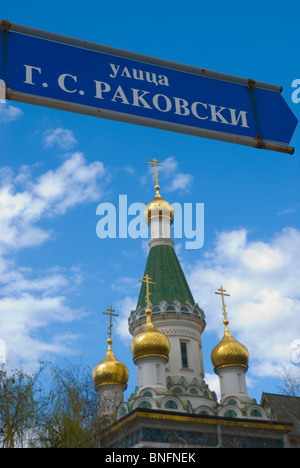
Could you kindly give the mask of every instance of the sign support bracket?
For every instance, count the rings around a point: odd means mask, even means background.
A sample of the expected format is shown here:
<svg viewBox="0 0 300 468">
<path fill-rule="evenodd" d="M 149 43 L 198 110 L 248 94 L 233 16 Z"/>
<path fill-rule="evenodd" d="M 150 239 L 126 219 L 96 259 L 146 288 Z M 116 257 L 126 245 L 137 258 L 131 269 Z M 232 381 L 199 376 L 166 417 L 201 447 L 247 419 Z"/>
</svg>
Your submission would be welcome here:
<svg viewBox="0 0 300 468">
<path fill-rule="evenodd" d="M 7 92 L 6 94 L 7 88 L 5 82 L 2 80 L 0 80 L 0 103 L 4 103 L 6 102 Z"/>
</svg>

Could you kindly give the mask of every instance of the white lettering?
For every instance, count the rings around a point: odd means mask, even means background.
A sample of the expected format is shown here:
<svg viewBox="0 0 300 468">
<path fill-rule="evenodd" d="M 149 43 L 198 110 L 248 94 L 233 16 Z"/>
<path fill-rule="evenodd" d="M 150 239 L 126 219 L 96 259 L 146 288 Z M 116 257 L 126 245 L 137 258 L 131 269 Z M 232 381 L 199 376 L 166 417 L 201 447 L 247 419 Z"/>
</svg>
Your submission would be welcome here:
<svg viewBox="0 0 300 468">
<path fill-rule="evenodd" d="M 105 92 L 109 92 L 111 89 L 111 88 L 107 83 L 94 80 L 94 81 L 96 84 L 96 94 L 95 98 L 104 99 L 103 95 L 101 95 Z"/>
<path fill-rule="evenodd" d="M 61 74 L 58 79 L 58 83 L 61 89 L 66 92 L 71 93 L 73 93 L 77 91 L 77 89 L 73 90 L 71 90 L 67 89 L 65 85 L 65 81 L 66 77 L 70 77 L 72 79 L 76 82 L 77 82 L 77 76 L 75 76 L 68 74 Z"/>
<path fill-rule="evenodd" d="M 249 126 L 247 124 L 247 120 L 246 116 L 247 112 L 245 111 L 240 111 L 237 117 L 236 118 L 236 113 L 237 111 L 238 110 L 229 108 L 229 109 L 231 116 L 231 124 L 237 126 L 240 119 L 241 117 L 242 122 L 241 126 L 244 127 L 249 128 Z"/>
<path fill-rule="evenodd" d="M 113 204 L 108 202 L 106 203 L 102 203 L 97 206 L 96 213 L 98 215 L 103 215 L 107 212 L 106 216 L 100 219 L 97 224 L 96 229 L 97 236 L 102 239 L 104 239 L 107 237 L 112 238 L 116 238 L 116 212 L 115 208 Z M 104 227 L 107 226 L 107 229 Z"/>
<path fill-rule="evenodd" d="M 151 94 L 147 91 L 143 91 L 136 89 L 131 88 L 133 92 L 133 103 L 132 105 L 139 107 L 140 107 L 140 103 L 142 104 L 144 108 L 152 109 L 150 105 L 148 104 L 144 98 L 144 96 L 147 94 Z M 139 93 L 140 92 L 143 94 L 139 95 Z"/>
<path fill-rule="evenodd" d="M 158 85 L 157 78 L 155 73 L 146 72 L 146 81 L 151 82 L 149 83 L 153 82 L 157 87 Z"/>
<path fill-rule="evenodd" d="M 139 213 L 134 219 L 130 221 L 128 228 L 128 233 L 130 237 L 134 239 L 139 238 L 144 238 L 144 239 L 148 237 L 148 228 L 145 222 L 144 211 L 146 206 L 142 203 L 137 202 L 130 205 L 128 211 L 128 215 L 135 215 Z"/>
<path fill-rule="evenodd" d="M 169 98 L 166 96 L 162 94 L 156 94 L 153 98 L 153 104 L 155 107 L 157 109 L 162 112 L 168 112 L 171 110 L 172 106 L 172 104 Z M 161 108 L 158 103 L 158 99 L 160 98 L 163 98 L 163 100 L 165 100 L 164 104 L 163 104 L 165 108 Z"/>
<path fill-rule="evenodd" d="M 119 195 L 119 237 L 122 238 L 127 238 L 127 195 Z"/>
<path fill-rule="evenodd" d="M 37 70 L 41 75 L 41 68 L 36 67 L 28 65 L 24 65 L 26 69 L 25 79 L 24 83 L 30 84 L 34 85 L 36 83 L 33 83 L 32 78 L 32 70 Z"/>
<path fill-rule="evenodd" d="M 195 238 L 195 240 L 190 242 L 185 243 L 187 249 L 199 249 L 203 246 L 204 242 L 204 203 L 196 203 L 196 228 L 194 231 L 192 227 L 193 226 L 192 219 L 193 219 L 192 212 L 192 203 L 184 203 L 184 233 L 186 238 L 191 239 Z"/>
<path fill-rule="evenodd" d="M 130 105 L 129 101 L 127 99 L 123 90 L 121 86 L 118 86 L 118 87 L 115 93 L 113 99 L 112 97 L 112 101 L 116 102 L 116 99 L 121 99 L 123 104 L 127 104 Z"/>
<path fill-rule="evenodd" d="M 168 77 L 164 75 L 160 75 L 157 77 L 156 73 L 141 70 L 133 68 L 129 69 L 128 67 L 124 67 L 120 76 L 128 78 L 132 78 L 138 80 L 142 80 L 142 81 L 146 80 L 147 82 L 155 84 L 156 86 L 161 85 L 165 86 L 169 86 Z M 112 78 L 116 78 L 119 73 L 120 69 L 120 65 L 110 64 L 112 72 L 109 76 Z"/>
<path fill-rule="evenodd" d="M 218 122 L 226 124 L 230 123 L 228 122 L 227 122 L 223 115 L 220 113 L 227 108 L 223 107 L 221 107 L 221 105 L 219 110 L 216 110 L 217 107 L 218 106 L 209 104 L 209 105 L 211 109 L 211 121 Z M 219 117 L 220 121 L 217 120 L 217 117 Z"/>
<path fill-rule="evenodd" d="M 169 97 L 163 94 L 155 94 L 154 96 L 148 91 L 132 88 L 124 90 L 119 84 L 113 91 L 109 83 L 94 80 L 96 87 L 96 92 L 94 97 L 98 99 L 107 99 L 112 102 L 124 104 L 151 110 L 155 108 L 159 111 L 164 113 L 171 112 L 176 115 L 185 117 L 191 114 L 198 119 L 203 120 L 209 119 L 218 124 L 224 124 L 249 128 L 247 117 L 248 111 L 233 109 L 197 101 L 190 103 L 185 98 L 175 97 Z M 58 79 L 61 89 L 69 93 L 74 93 L 78 90 L 72 88 L 67 81 L 68 79 L 77 82 L 77 77 L 69 74 L 61 74 Z M 140 70 L 133 69 L 133 74 L 141 79 L 147 78 L 147 82 L 155 82 L 155 74 L 142 75 Z M 35 67 L 28 67 L 26 79 L 28 83 L 32 83 L 32 70 Z M 129 72 L 128 68 L 124 67 L 120 76 L 126 76 Z M 115 65 L 111 64 L 115 76 L 119 72 Z M 300 79 L 299 86 L 295 92 L 300 101 Z M 41 69 L 36 69 L 39 74 Z M 83 90 L 78 92 L 84 94 Z"/>
<path fill-rule="evenodd" d="M 120 65 L 109 64 L 111 67 L 114 73 L 115 74 L 112 74 L 108 75 L 112 78 L 115 78 L 117 74 L 120 67 Z"/>
<path fill-rule="evenodd" d="M 204 120 L 208 118 L 208 116 L 203 117 L 198 114 L 197 107 L 199 105 L 203 106 L 206 110 L 207 108 L 207 104 L 200 102 L 194 102 L 191 107 L 191 108 L 193 115 L 199 119 Z"/>
<path fill-rule="evenodd" d="M 174 224 L 173 222 L 174 230 L 174 238 L 178 238 L 181 239 L 182 237 L 182 208 L 180 203 L 177 202 L 171 203 L 174 210 Z"/>
<path fill-rule="evenodd" d="M 188 107 L 188 101 L 187 101 L 184 99 L 175 97 L 173 98 L 175 101 L 175 114 L 182 115 L 189 115 L 190 113 L 190 111 Z M 180 111 L 182 110 L 183 112 Z"/>
<path fill-rule="evenodd" d="M 292 102 L 296 104 L 298 104 L 300 101 L 300 79 L 295 79 L 294 81 L 293 79 L 292 86 L 294 88 L 296 88 L 294 92 L 293 90 L 292 97 Z"/>
<path fill-rule="evenodd" d="M 161 85 L 169 86 L 169 84 L 167 76 L 163 75 L 159 75 L 159 79 L 158 83 Z"/>
<path fill-rule="evenodd" d="M 122 76 L 124 76 L 128 78 L 132 78 L 131 77 L 130 73 L 127 67 L 124 67 L 123 71 L 121 75 Z"/>
<path fill-rule="evenodd" d="M 170 462 L 177 463 L 185 463 L 192 462 L 196 463 L 196 461 L 194 457 L 196 452 L 192 453 L 184 452 L 180 453 L 166 452 L 160 453 L 159 451 L 158 453 L 150 452 L 148 461 L 151 463 L 160 463 L 158 462 L 166 463 Z"/>
<path fill-rule="evenodd" d="M 144 80 L 144 78 L 143 71 L 141 70 L 132 69 L 133 74 L 133 78 L 139 80 Z"/>
</svg>

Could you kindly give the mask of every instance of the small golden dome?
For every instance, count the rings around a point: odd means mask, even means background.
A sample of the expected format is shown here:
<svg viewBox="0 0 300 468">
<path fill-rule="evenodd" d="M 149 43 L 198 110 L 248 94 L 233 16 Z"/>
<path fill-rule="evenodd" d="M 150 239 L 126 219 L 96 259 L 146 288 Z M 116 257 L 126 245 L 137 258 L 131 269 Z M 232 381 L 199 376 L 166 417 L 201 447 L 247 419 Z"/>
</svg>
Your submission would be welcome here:
<svg viewBox="0 0 300 468">
<path fill-rule="evenodd" d="M 126 366 L 116 358 L 112 350 L 111 345 L 112 341 L 110 337 L 107 341 L 108 343 L 108 348 L 107 353 L 104 359 L 98 364 L 94 367 L 93 372 L 93 377 L 94 385 L 96 389 L 100 386 L 107 385 L 122 385 L 127 387 L 127 383 L 129 376 L 128 370 Z"/>
<path fill-rule="evenodd" d="M 145 218 L 148 225 L 150 220 L 151 219 L 159 217 L 165 217 L 170 219 L 170 224 L 172 224 L 174 216 L 174 211 L 172 205 L 168 202 L 162 198 L 159 192 L 159 185 L 155 185 L 156 193 L 155 197 L 146 207 L 144 213 Z"/>
<path fill-rule="evenodd" d="M 156 329 L 151 320 L 151 310 L 147 309 L 146 313 L 147 315 L 147 321 L 141 332 L 136 335 L 133 339 L 131 343 L 131 350 L 133 357 L 135 363 L 137 359 L 145 357 L 155 356 L 162 357 L 168 359 L 169 354 L 170 350 L 170 346 L 169 339 L 162 333 Z"/>
<path fill-rule="evenodd" d="M 224 321 L 225 328 L 225 332 L 223 338 L 219 344 L 212 350 L 211 357 L 212 362 L 214 366 L 215 371 L 223 367 L 238 366 L 248 369 L 249 354 L 247 348 L 232 337 L 228 329 L 228 321 L 226 318 Z"/>
</svg>

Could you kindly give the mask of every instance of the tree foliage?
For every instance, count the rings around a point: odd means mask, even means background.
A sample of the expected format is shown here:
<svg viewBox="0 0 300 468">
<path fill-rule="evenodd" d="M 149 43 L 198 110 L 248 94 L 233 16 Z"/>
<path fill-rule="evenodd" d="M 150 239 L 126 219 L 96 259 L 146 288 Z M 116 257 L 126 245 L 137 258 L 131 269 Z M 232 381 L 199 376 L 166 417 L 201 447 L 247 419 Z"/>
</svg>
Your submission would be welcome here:
<svg viewBox="0 0 300 468">
<path fill-rule="evenodd" d="M 33 374 L 29 374 L 20 369 L 8 370 L 3 364 L 0 368 L 0 448 L 30 447 L 49 448 L 92 448 L 97 447 L 97 443 L 95 431 L 97 426 L 97 397 L 93 387 L 90 370 L 81 366 L 83 365 L 74 366 L 68 363 L 65 368 L 53 367 L 44 364 Z"/>
<path fill-rule="evenodd" d="M 300 396 L 300 368 L 299 364 L 295 365 L 286 366 L 282 364 L 280 366 L 280 370 L 279 374 L 281 378 L 281 382 L 280 389 L 283 394 L 291 396 Z"/>
</svg>

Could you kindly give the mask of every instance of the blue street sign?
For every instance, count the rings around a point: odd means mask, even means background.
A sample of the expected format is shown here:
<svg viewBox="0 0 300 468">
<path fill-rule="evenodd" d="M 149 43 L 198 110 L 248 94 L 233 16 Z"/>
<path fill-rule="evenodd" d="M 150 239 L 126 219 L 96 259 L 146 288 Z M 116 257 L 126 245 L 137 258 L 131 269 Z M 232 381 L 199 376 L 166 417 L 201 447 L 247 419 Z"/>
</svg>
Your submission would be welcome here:
<svg viewBox="0 0 300 468">
<path fill-rule="evenodd" d="M 2 21 L 1 25 L 0 66 L 0 78 L 5 84 L 5 98 L 40 105 L 153 127 L 210 138 L 290 153 L 294 150 L 288 146 L 297 125 L 297 120 L 280 93 L 280 87 L 229 76 L 153 58 L 52 34 Z"/>
</svg>

